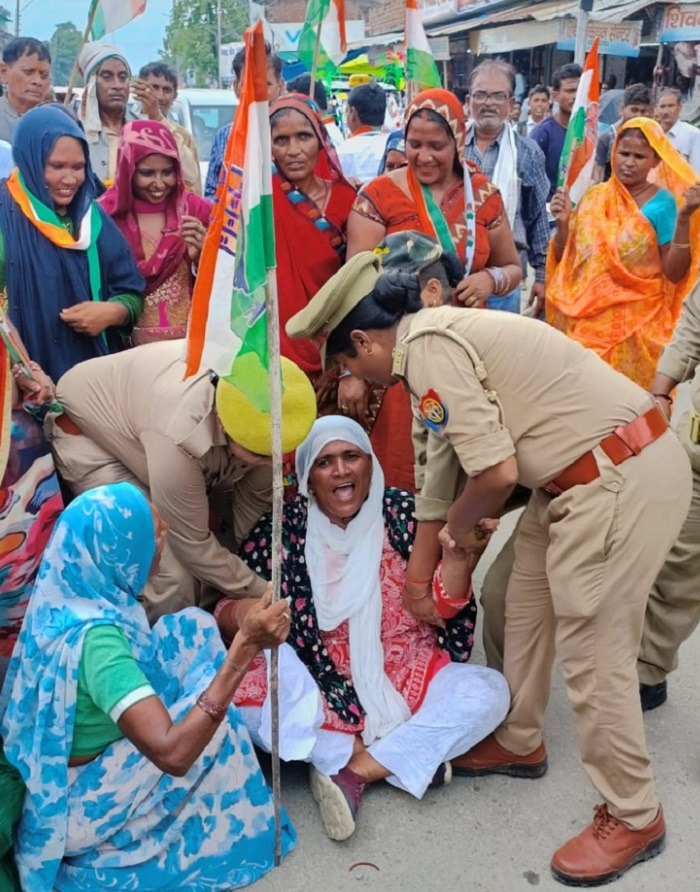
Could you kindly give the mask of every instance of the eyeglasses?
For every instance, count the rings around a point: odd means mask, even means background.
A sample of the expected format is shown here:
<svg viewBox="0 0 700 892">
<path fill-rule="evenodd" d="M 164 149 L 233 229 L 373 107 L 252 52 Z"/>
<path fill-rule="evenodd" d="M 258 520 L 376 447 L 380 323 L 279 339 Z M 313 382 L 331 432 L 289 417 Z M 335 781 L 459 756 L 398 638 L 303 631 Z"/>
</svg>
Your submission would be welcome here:
<svg viewBox="0 0 700 892">
<path fill-rule="evenodd" d="M 477 102 L 483 103 L 489 100 L 497 105 L 503 105 L 511 96 L 510 94 L 503 91 L 499 91 L 490 93 L 481 90 L 471 93 L 471 98 Z"/>
</svg>

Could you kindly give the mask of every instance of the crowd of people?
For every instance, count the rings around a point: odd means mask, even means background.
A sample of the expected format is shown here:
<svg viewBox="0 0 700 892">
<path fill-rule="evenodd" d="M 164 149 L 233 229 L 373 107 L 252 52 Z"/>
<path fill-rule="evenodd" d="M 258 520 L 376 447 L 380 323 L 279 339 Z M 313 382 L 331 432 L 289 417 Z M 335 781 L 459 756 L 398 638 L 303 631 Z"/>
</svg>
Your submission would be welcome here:
<svg viewBox="0 0 700 892">
<path fill-rule="evenodd" d="M 254 749 L 271 750 L 268 666 L 270 649 L 279 649 L 280 757 L 307 763 L 323 829 L 335 841 L 353 835 L 366 787 L 383 780 L 419 799 L 458 776 L 542 777 L 549 764 L 543 733 L 553 659 L 561 661 L 584 769 L 602 799 L 593 823 L 554 852 L 551 871 L 565 884 L 594 887 L 662 851 L 666 827 L 645 742 L 642 712 L 662 705 L 680 647 L 700 621 L 697 574 L 700 503 L 700 391 L 676 435 L 669 425 L 674 391 L 700 364 L 700 199 L 698 131 L 679 121 L 680 96 L 662 89 L 654 106 L 643 84 L 627 87 L 618 121 L 599 142 L 593 183 L 575 207 L 559 180 L 560 159 L 581 70 L 568 64 L 516 106 L 517 74 L 504 60 L 485 60 L 472 69 L 466 103 L 445 88 L 413 94 L 400 130 L 385 132 L 386 94 L 375 82 L 356 86 L 347 97 L 347 136 L 342 142 L 322 87 L 307 76 L 285 85 L 280 58 L 267 51 L 273 202 L 283 370 L 286 491 L 280 557 L 271 552 L 271 422 L 247 419 L 233 381 L 204 370 L 185 379 L 183 340 L 213 202 L 219 201 L 231 124 L 217 133 L 204 186 L 193 136 L 167 117 L 178 87 L 174 71 L 157 61 L 133 76 L 125 55 L 107 44 L 86 44 L 79 59 L 85 87 L 78 112 L 51 100 L 50 56 L 44 43 L 22 36 L 4 47 L 0 107 L 0 731 L 0 883 L 9 890 L 156 888 L 165 874 L 176 886 L 226 890 L 252 882 L 274 865 L 274 807 Z M 472 574 L 505 511 L 526 508 L 481 587 L 486 667 L 469 664 L 478 617 Z M 295 828 L 282 810 L 282 854 L 296 845 Z M 270 580 L 279 560 L 282 599 L 272 603 Z M 243 52 L 232 62 L 238 89 L 247 60 Z"/>
</svg>

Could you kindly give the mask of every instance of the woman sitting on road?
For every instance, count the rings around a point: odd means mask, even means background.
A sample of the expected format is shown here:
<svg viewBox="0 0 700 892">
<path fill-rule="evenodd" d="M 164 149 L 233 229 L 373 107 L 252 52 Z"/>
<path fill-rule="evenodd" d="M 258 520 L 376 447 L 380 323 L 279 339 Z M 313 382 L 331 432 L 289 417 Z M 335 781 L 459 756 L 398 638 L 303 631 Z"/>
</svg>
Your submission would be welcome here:
<svg viewBox="0 0 700 892">
<path fill-rule="evenodd" d="M 448 782 L 452 771 L 444 762 L 459 755 L 489 734 L 507 712 L 510 696 L 502 675 L 484 667 L 465 665 L 471 652 L 476 614 L 470 575 L 494 528 L 494 521 L 484 521 L 482 537 L 464 557 L 444 561 L 431 580 L 435 601 L 428 623 L 415 618 L 402 604 L 407 562 L 414 536 L 413 495 L 404 491 L 385 489 L 383 474 L 365 432 L 355 421 L 329 415 L 318 420 L 296 454 L 301 494 L 286 505 L 283 525 L 284 557 L 281 586 L 291 602 L 292 625 L 288 645 L 281 649 L 281 749 L 283 758 L 311 761 L 311 789 L 319 805 L 324 828 L 331 839 L 342 840 L 352 835 L 362 794 L 369 783 L 383 779 L 421 799 L 427 788 Z M 234 696 L 255 742 L 269 750 L 270 741 L 265 706 L 267 687 L 265 661 L 259 660 Z M 255 529 L 240 551 L 253 569 L 263 575 L 270 574 L 269 517 Z M 230 638 L 243 622 L 250 602 L 223 599 L 215 611 L 224 636 Z"/>
<path fill-rule="evenodd" d="M 286 602 L 271 605 L 266 595 L 248 612 L 226 654 L 213 618 L 195 607 L 164 617 L 150 630 L 139 596 L 150 573 L 156 573 L 167 527 L 139 489 L 127 482 L 91 489 L 77 497 L 61 515 L 45 554 L 5 684 L 2 736 L 7 763 L 16 768 L 27 789 L 15 837 L 15 855 L 23 890 L 159 889 L 167 876 L 170 887 L 227 890 L 253 881 L 273 866 L 274 833 L 272 801 L 247 734 L 230 700 L 260 648 L 277 646 L 290 632 Z M 283 815 L 283 852 L 295 843 L 294 830 Z M 7 770 L 0 772 L 4 790 Z"/>
</svg>

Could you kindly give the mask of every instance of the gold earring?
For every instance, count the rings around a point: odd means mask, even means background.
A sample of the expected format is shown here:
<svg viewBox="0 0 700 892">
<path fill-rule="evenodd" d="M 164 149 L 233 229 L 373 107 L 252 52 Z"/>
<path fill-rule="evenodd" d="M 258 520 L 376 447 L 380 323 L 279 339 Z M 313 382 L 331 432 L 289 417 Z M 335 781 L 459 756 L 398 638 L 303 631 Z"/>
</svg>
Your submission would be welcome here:
<svg viewBox="0 0 700 892">
<path fill-rule="evenodd" d="M 367 355 L 371 355 L 372 353 L 372 348 L 370 347 L 371 348 L 366 348 L 366 351 L 365 351 Z"/>
</svg>

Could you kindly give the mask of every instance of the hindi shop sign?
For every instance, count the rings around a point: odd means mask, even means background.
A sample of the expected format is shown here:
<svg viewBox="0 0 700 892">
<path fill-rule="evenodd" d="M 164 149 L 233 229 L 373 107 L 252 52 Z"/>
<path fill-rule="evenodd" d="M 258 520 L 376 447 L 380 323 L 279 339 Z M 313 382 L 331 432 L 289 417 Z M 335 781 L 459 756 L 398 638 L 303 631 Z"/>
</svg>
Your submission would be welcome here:
<svg viewBox="0 0 700 892">
<path fill-rule="evenodd" d="M 599 52 L 602 54 L 631 57 L 638 57 L 640 52 L 642 21 L 631 21 L 618 23 L 602 22 L 589 20 L 586 31 L 586 52 L 590 49 L 593 41 L 596 37 L 600 37 Z M 573 51 L 575 47 L 577 20 L 572 18 L 560 19 L 560 33 L 556 48 L 560 50 L 568 50 Z"/>
<path fill-rule="evenodd" d="M 685 5 L 683 6 L 668 6 L 664 12 L 659 39 L 659 43 L 673 43 L 683 41 L 700 41 L 700 5 Z"/>
</svg>

